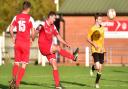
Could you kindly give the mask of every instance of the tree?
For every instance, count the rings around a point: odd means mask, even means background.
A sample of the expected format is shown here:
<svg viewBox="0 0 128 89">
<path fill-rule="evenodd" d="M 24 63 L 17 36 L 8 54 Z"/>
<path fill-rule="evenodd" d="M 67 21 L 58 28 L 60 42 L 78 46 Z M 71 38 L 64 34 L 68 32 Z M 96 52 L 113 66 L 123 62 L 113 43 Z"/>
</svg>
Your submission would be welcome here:
<svg viewBox="0 0 128 89">
<path fill-rule="evenodd" d="M 11 22 L 11 21 L 15 15 L 19 13 L 22 9 L 22 4 L 24 0 L 0 0 L 0 32 L 4 31 L 8 26 Z M 27 0 L 31 2 L 32 6 L 31 12 L 30 13 L 32 17 L 36 20 L 46 18 L 47 15 L 49 11 L 54 11 L 56 10 L 54 0 Z M 65 0 L 60 0 L 60 6 L 64 1 Z"/>
<path fill-rule="evenodd" d="M 0 0 L 0 32 L 1 32 L 6 29 L 11 22 L 11 21 L 15 15 L 21 11 L 22 9 L 22 4 L 24 0 Z M 31 2 L 32 6 L 31 12 L 30 13 L 32 17 L 36 20 L 41 19 L 44 17 L 46 17 L 49 11 L 55 11 L 56 7 L 55 9 L 55 4 L 53 0 L 27 0 Z M 60 4 L 61 3 L 65 0 L 60 0 Z"/>
</svg>

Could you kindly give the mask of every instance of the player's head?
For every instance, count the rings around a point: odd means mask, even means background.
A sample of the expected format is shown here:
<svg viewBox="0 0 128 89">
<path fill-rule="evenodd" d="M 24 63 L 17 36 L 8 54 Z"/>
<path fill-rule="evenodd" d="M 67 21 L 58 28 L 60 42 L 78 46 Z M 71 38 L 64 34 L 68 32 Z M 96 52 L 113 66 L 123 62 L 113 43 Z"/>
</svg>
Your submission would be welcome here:
<svg viewBox="0 0 128 89">
<path fill-rule="evenodd" d="M 31 3 L 28 1 L 24 1 L 23 6 L 23 10 L 28 11 L 29 12 L 31 7 Z"/>
<path fill-rule="evenodd" d="M 96 13 L 94 17 L 95 17 L 95 22 L 101 25 L 102 21 L 102 14 L 98 13 Z"/>
<path fill-rule="evenodd" d="M 56 19 L 56 13 L 54 11 L 50 11 L 48 15 L 48 19 L 51 25 L 52 24 L 53 24 Z"/>
</svg>

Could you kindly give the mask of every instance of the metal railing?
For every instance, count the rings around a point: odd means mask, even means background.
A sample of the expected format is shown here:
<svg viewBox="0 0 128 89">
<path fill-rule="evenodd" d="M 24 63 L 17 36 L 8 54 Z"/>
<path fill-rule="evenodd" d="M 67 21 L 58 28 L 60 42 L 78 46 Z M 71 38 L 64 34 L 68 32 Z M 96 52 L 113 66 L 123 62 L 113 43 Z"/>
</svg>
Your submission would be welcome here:
<svg viewBox="0 0 128 89">
<path fill-rule="evenodd" d="M 107 49 L 106 47 L 106 52 L 105 59 L 107 64 L 122 64 L 123 65 L 128 64 L 128 48 L 126 47 L 108 47 Z"/>
<path fill-rule="evenodd" d="M 105 64 L 119 64 L 123 65 L 123 66 L 128 64 L 128 48 L 126 47 L 107 47 L 106 50 L 105 56 L 104 61 L 105 59 Z M 92 61 L 93 57 L 91 56 L 91 52 L 90 54 L 90 64 L 93 63 L 93 59 Z"/>
</svg>

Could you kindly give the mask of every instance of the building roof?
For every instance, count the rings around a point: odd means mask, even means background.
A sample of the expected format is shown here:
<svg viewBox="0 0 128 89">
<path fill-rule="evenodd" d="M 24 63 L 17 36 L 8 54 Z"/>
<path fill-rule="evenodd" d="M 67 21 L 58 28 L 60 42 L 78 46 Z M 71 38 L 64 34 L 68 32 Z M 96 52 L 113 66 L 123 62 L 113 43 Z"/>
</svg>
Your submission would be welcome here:
<svg viewBox="0 0 128 89">
<path fill-rule="evenodd" d="M 60 8 L 59 12 L 58 12 L 59 14 L 68 15 L 94 15 L 94 14 L 99 12 L 100 13 L 104 14 L 105 15 L 107 13 L 108 9 L 112 8 L 116 10 L 117 15 L 128 15 L 128 0 L 65 0 L 65 1 Z"/>
</svg>

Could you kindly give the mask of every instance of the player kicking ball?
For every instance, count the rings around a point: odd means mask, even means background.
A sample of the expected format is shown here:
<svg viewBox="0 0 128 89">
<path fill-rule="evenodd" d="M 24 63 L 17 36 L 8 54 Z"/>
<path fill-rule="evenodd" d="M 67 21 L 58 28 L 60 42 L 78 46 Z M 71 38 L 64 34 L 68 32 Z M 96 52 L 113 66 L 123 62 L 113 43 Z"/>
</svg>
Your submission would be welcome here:
<svg viewBox="0 0 128 89">
<path fill-rule="evenodd" d="M 9 89 L 19 89 L 20 83 L 20 82 L 22 79 L 24 75 L 26 68 L 27 65 L 29 61 L 30 45 L 31 44 L 30 37 L 30 29 L 32 34 L 32 39 L 34 36 L 34 30 L 33 26 L 34 22 L 33 18 L 28 14 L 30 10 L 31 6 L 31 3 L 27 1 L 26 0 L 23 4 L 23 8 L 22 12 L 14 17 L 11 24 L 10 23 L 10 27 L 9 29 L 13 42 L 15 46 L 14 47 L 15 58 L 13 67 L 12 72 L 13 78 L 10 82 L 9 85 Z M 13 30 L 16 26 L 17 29 L 16 38 L 14 36 Z M 20 65 L 21 63 L 21 67 Z"/>
<path fill-rule="evenodd" d="M 47 21 L 42 22 L 42 24 L 37 27 L 36 33 L 39 33 L 39 36 L 38 43 L 41 54 L 47 57 L 48 60 L 52 66 L 53 70 L 53 75 L 55 84 L 55 88 L 58 89 L 62 89 L 62 87 L 60 85 L 60 80 L 58 70 L 56 59 L 55 54 L 57 52 L 59 52 L 59 54 L 70 59 L 74 61 L 77 61 L 78 53 L 79 49 L 77 48 L 73 54 L 72 54 L 67 51 L 63 49 L 58 45 L 53 44 L 53 37 L 56 36 L 59 41 L 64 44 L 68 47 L 70 47 L 70 45 L 62 39 L 62 38 L 59 34 L 54 24 L 54 22 L 56 18 L 56 13 L 51 11 L 52 12 L 49 12 L 48 16 L 46 20 Z"/>
<path fill-rule="evenodd" d="M 105 51 L 104 46 L 104 28 L 101 23 L 102 23 L 102 18 L 100 14 L 96 14 L 95 17 L 95 24 L 91 29 L 88 34 L 88 41 L 91 45 L 91 49 L 93 58 L 94 60 L 94 64 L 91 69 L 90 72 L 90 74 L 92 77 L 94 70 L 97 70 L 97 73 L 95 83 L 95 87 L 98 88 L 99 88 L 99 81 L 101 77 L 102 67 L 102 66 L 104 62 L 104 55 Z"/>
</svg>

